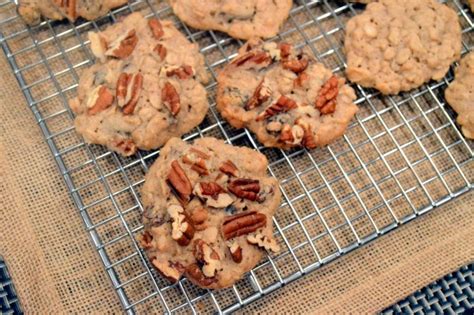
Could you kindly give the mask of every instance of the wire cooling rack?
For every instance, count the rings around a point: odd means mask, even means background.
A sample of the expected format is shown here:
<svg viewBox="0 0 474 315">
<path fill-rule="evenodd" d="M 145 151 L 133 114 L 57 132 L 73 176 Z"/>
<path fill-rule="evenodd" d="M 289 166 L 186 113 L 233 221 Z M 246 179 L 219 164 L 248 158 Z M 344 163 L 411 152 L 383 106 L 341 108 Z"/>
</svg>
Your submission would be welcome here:
<svg viewBox="0 0 474 315">
<path fill-rule="evenodd" d="M 75 25 L 68 22 L 45 22 L 28 29 L 17 16 L 14 1 L 2 1 L 0 5 L 0 43 L 57 164 L 88 232 L 124 308 L 128 313 L 154 311 L 194 313 L 234 311 L 412 219 L 472 189 L 474 174 L 473 143 L 464 139 L 455 123 L 455 115 L 444 99 L 443 92 L 453 75 L 452 71 L 441 82 L 433 82 L 409 93 L 384 98 L 375 91 L 354 86 L 360 110 L 344 137 L 328 147 L 309 151 L 301 149 L 287 152 L 262 147 L 248 131 L 234 129 L 221 119 L 215 108 L 215 73 L 234 57 L 241 42 L 217 32 L 191 30 L 177 19 L 166 4 L 156 1 L 134 1 L 93 22 L 79 21 Z M 101 30 L 132 11 L 139 11 L 148 16 L 155 15 L 163 19 L 171 19 L 190 40 L 199 44 L 213 79 L 207 87 L 211 108 L 204 122 L 184 138 L 188 140 L 203 136 L 222 138 L 233 144 L 253 147 L 269 158 L 269 172 L 280 180 L 283 200 L 274 220 L 276 238 L 282 246 L 282 253 L 267 257 L 232 288 L 216 291 L 198 289 L 185 279 L 172 286 L 154 271 L 137 244 L 135 237 L 142 229 L 140 195 L 144 175 L 160 152 L 142 152 L 130 158 L 124 158 L 95 145 L 86 145 L 73 129 L 73 115 L 66 101 L 75 95 L 80 73 L 93 63 L 86 32 Z M 363 6 L 350 4 L 345 1 L 295 1 L 289 18 L 277 38 L 311 50 L 320 61 L 342 76 L 344 71 L 343 34 L 346 21 L 362 10 Z M 467 7 L 455 0 L 446 3 L 458 13 L 463 30 L 463 55 L 471 50 L 474 42 L 473 17 Z"/>
</svg>

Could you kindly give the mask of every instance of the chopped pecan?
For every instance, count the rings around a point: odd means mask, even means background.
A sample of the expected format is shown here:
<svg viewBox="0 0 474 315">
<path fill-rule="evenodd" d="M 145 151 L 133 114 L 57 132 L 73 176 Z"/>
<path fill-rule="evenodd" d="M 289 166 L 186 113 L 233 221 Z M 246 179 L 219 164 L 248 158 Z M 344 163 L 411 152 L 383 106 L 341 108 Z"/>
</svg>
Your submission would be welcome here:
<svg viewBox="0 0 474 315">
<path fill-rule="evenodd" d="M 86 106 L 88 109 L 87 114 L 94 115 L 106 109 L 112 105 L 114 100 L 114 97 L 107 87 L 103 86 L 104 85 L 99 85 L 93 90 L 87 99 Z"/>
<path fill-rule="evenodd" d="M 279 141 L 286 143 L 292 144 L 296 145 L 301 143 L 303 139 L 304 135 L 304 131 L 302 127 L 298 125 L 291 126 L 287 124 L 285 124 L 282 129 L 280 134 Z"/>
<path fill-rule="evenodd" d="M 223 222 L 222 227 L 222 234 L 225 240 L 255 232 L 260 228 L 266 226 L 266 217 L 263 213 L 258 213 L 255 211 L 247 211 L 234 215 L 226 217 Z"/>
<path fill-rule="evenodd" d="M 257 121 L 261 121 L 278 114 L 282 112 L 286 112 L 297 107 L 297 105 L 295 101 L 283 95 L 278 98 L 277 102 L 276 102 L 267 107 L 263 112 L 258 115 L 256 119 Z"/>
<path fill-rule="evenodd" d="M 183 66 L 179 67 L 173 69 L 166 72 L 166 75 L 169 77 L 173 76 L 177 76 L 178 78 L 183 80 L 192 77 L 194 73 L 193 68 L 189 65 L 181 65 Z"/>
<path fill-rule="evenodd" d="M 102 62 L 104 62 L 106 58 L 105 53 L 107 51 L 108 47 L 106 40 L 99 34 L 94 32 L 89 32 L 88 35 L 91 45 L 91 50 L 94 55 Z"/>
<path fill-rule="evenodd" d="M 136 145 L 133 141 L 132 139 L 121 139 L 117 140 L 113 140 L 112 145 L 116 150 L 118 152 L 125 156 L 130 156 L 134 154 L 137 150 L 137 146 Z"/>
<path fill-rule="evenodd" d="M 165 60 L 167 54 L 167 50 L 166 47 L 161 44 L 157 44 L 154 49 L 153 51 L 157 53 L 162 61 Z"/>
<path fill-rule="evenodd" d="M 121 73 L 117 82 L 116 93 L 117 100 L 118 106 L 122 108 L 123 113 L 126 115 L 133 113 L 137 104 L 142 87 L 143 81 L 143 77 L 141 73 L 131 74 Z"/>
<path fill-rule="evenodd" d="M 220 171 L 228 175 L 236 177 L 238 176 L 238 169 L 236 165 L 231 161 L 230 160 L 226 160 L 219 168 Z"/>
<path fill-rule="evenodd" d="M 292 71 L 296 73 L 299 73 L 305 70 L 308 66 L 309 62 L 309 58 L 304 54 L 297 55 L 297 59 L 287 59 L 282 61 L 282 64 L 283 68 Z"/>
<path fill-rule="evenodd" d="M 339 90 L 338 84 L 339 82 L 337 76 L 333 75 L 324 84 L 319 92 L 315 105 L 322 115 L 326 114 L 330 114 L 334 112 L 336 107 L 336 102 Z"/>
<path fill-rule="evenodd" d="M 208 183 L 202 182 L 195 185 L 194 190 L 195 195 L 206 202 L 206 206 L 207 205 L 214 208 L 223 208 L 233 203 L 233 199 L 224 190 L 221 186 L 216 183 L 210 182 Z"/>
<path fill-rule="evenodd" d="M 135 30 L 130 30 L 129 32 L 120 36 L 110 44 L 109 49 L 104 53 L 108 56 L 117 58 L 122 59 L 126 58 L 131 55 L 135 48 L 138 42 L 138 38 L 136 34 Z"/>
<path fill-rule="evenodd" d="M 242 249 L 238 244 L 238 243 L 234 241 L 227 241 L 226 244 L 228 247 L 231 254 L 231 256 L 234 262 L 239 263 L 242 261 Z"/>
<path fill-rule="evenodd" d="M 203 265 L 202 270 L 205 277 L 211 278 L 215 276 L 218 269 L 220 269 L 220 258 L 218 254 L 211 246 L 201 239 L 194 240 L 194 245 L 193 252 L 194 256 L 199 263 Z"/>
<path fill-rule="evenodd" d="M 280 247 L 279 246 L 273 238 L 270 238 L 264 235 L 258 233 L 256 234 L 251 234 L 247 236 L 247 241 L 248 243 L 262 247 L 267 250 L 270 250 L 276 253 L 280 251 Z"/>
<path fill-rule="evenodd" d="M 174 160 L 171 164 L 171 168 L 167 178 L 168 183 L 169 183 L 177 194 L 178 194 L 179 199 L 186 204 L 189 200 L 192 193 L 192 185 L 178 161 Z"/>
<path fill-rule="evenodd" d="M 172 220 L 172 238 L 177 241 L 180 246 L 187 246 L 193 238 L 194 234 L 194 228 L 192 224 L 188 219 L 186 215 L 182 206 L 178 205 L 170 205 L 167 210 L 167 211 L 170 216 Z"/>
<path fill-rule="evenodd" d="M 254 64 L 270 63 L 272 59 L 271 58 L 270 54 L 264 51 L 251 51 L 239 57 L 238 57 L 232 61 L 232 64 L 236 65 L 237 67 L 249 62 L 256 63 Z"/>
<path fill-rule="evenodd" d="M 159 259 L 155 259 L 151 262 L 159 272 L 166 278 L 173 283 L 177 282 L 181 277 L 185 270 L 185 269 L 180 263 L 176 262 L 157 260 Z"/>
<path fill-rule="evenodd" d="M 252 96 L 249 100 L 245 106 L 245 110 L 250 110 L 262 104 L 270 98 L 271 92 L 270 88 L 266 86 L 265 85 L 264 83 L 265 79 L 262 79 L 262 80 L 257 87 Z"/>
<path fill-rule="evenodd" d="M 292 46 L 290 44 L 286 43 L 280 43 L 279 46 L 281 53 L 281 58 L 285 59 L 290 55 Z"/>
<path fill-rule="evenodd" d="M 164 31 L 160 21 L 159 20 L 155 18 L 151 18 L 148 22 L 148 24 L 151 30 L 153 37 L 158 40 L 161 39 L 164 34 Z"/>
<path fill-rule="evenodd" d="M 73 20 L 74 20 L 77 18 L 76 7 L 76 0 L 54 0 L 54 1 L 57 5 L 65 10 L 66 14 L 69 17 Z"/>
<path fill-rule="evenodd" d="M 193 210 L 191 215 L 191 219 L 193 222 L 195 229 L 199 231 L 203 230 L 207 227 L 205 223 L 208 217 L 208 212 L 209 211 L 204 208 L 200 207 Z"/>
<path fill-rule="evenodd" d="M 303 137 L 301 141 L 301 144 L 305 147 L 309 149 L 314 149 L 317 145 L 315 141 L 315 137 L 314 136 L 310 124 L 300 119 L 298 119 L 294 122 L 302 128 L 304 132 Z"/>
<path fill-rule="evenodd" d="M 309 75 L 305 72 L 301 72 L 295 80 L 293 81 L 293 85 L 295 88 L 302 87 L 304 86 L 307 81 L 308 83 L 309 77 Z"/>
<path fill-rule="evenodd" d="M 203 175 L 209 175 L 209 171 L 205 161 L 206 160 L 210 158 L 210 156 L 203 152 L 194 148 L 191 148 L 188 153 L 184 155 L 182 159 L 184 163 L 191 165 L 191 169 L 197 172 L 198 174 Z"/>
<path fill-rule="evenodd" d="M 186 274 L 190 280 L 195 282 L 201 286 L 206 287 L 207 287 L 216 282 L 217 282 L 217 278 L 216 277 L 212 277 L 210 278 L 205 276 L 203 272 L 198 265 L 198 264 L 194 263 L 187 266 L 186 270 Z"/>
<path fill-rule="evenodd" d="M 153 239 L 152 235 L 147 231 L 144 231 L 139 238 L 139 242 L 140 246 L 144 249 L 148 249 L 152 247 L 152 245 L 151 243 Z"/>
<path fill-rule="evenodd" d="M 175 116 L 179 113 L 180 109 L 180 98 L 175 88 L 171 83 L 167 82 L 166 82 L 162 90 L 161 99 L 162 101 L 165 105 L 170 111 L 173 116 Z"/>
<path fill-rule="evenodd" d="M 260 190 L 259 180 L 247 179 L 243 178 L 239 178 L 232 181 L 228 184 L 228 190 L 238 197 L 246 199 L 253 201 L 257 201 L 257 196 Z"/>
</svg>

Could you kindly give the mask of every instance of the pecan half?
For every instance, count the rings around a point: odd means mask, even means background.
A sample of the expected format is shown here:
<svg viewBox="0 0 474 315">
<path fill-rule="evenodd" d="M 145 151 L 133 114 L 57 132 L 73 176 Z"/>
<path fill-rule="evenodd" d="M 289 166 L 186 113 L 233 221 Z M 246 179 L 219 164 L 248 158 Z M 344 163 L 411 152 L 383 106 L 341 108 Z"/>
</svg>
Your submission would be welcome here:
<svg viewBox="0 0 474 315">
<path fill-rule="evenodd" d="M 117 82 L 116 93 L 117 98 L 118 106 L 121 107 L 124 114 L 128 115 L 133 113 L 137 104 L 142 87 L 143 81 L 143 77 L 141 73 L 131 74 L 121 73 Z"/>
<path fill-rule="evenodd" d="M 164 34 L 164 31 L 160 21 L 159 20 L 155 18 L 151 18 L 148 22 L 148 24 L 151 30 L 153 37 L 158 40 L 161 39 Z"/>
<path fill-rule="evenodd" d="M 218 269 L 220 269 L 220 258 L 218 254 L 211 246 L 201 239 L 194 240 L 194 245 L 193 252 L 194 256 L 199 263 L 203 265 L 202 270 L 205 277 L 211 278 L 215 276 Z"/>
<path fill-rule="evenodd" d="M 260 188 L 259 180 L 247 179 L 243 178 L 239 178 L 232 181 L 228 184 L 228 190 L 238 197 L 241 198 L 247 199 L 252 201 L 256 201 Z"/>
<path fill-rule="evenodd" d="M 118 152 L 125 156 L 130 156 L 134 154 L 137 150 L 137 146 L 136 145 L 133 141 L 132 139 L 121 139 L 117 140 L 113 140 L 112 145 L 116 150 Z"/>
<path fill-rule="evenodd" d="M 236 165 L 231 161 L 230 160 L 226 160 L 219 168 L 220 171 L 228 175 L 236 177 L 238 176 L 238 169 Z"/>
<path fill-rule="evenodd" d="M 180 246 L 187 246 L 190 242 L 194 236 L 194 228 L 192 224 L 188 219 L 186 215 L 182 206 L 178 205 L 170 205 L 167 210 L 167 211 L 170 216 L 172 220 L 172 238 L 177 241 Z"/>
<path fill-rule="evenodd" d="M 278 98 L 277 102 L 276 102 L 267 107 L 263 112 L 258 115 L 256 119 L 257 121 L 261 121 L 278 114 L 282 112 L 286 112 L 297 107 L 297 105 L 295 101 L 283 95 Z"/>
<path fill-rule="evenodd" d="M 267 52 L 263 51 L 251 51 L 233 60 L 231 63 L 237 66 L 241 66 L 248 62 L 254 63 L 257 64 L 270 63 L 272 59 L 270 55 Z"/>
<path fill-rule="evenodd" d="M 193 191 L 195 195 L 199 197 L 200 199 L 205 201 L 206 205 L 215 208 L 224 208 L 233 203 L 233 200 L 230 195 L 226 193 L 222 187 L 216 183 L 212 182 L 202 182 L 197 184 L 196 184 Z"/>
<path fill-rule="evenodd" d="M 175 88 L 171 83 L 167 82 L 166 82 L 162 90 L 161 99 L 162 101 L 165 105 L 170 111 L 173 116 L 175 116 L 179 113 L 180 109 L 180 98 Z"/>
<path fill-rule="evenodd" d="M 297 56 L 297 59 L 287 59 L 282 61 L 282 64 L 283 68 L 292 71 L 296 73 L 299 73 L 303 71 L 308 67 L 309 63 L 309 59 L 305 54 L 301 54 Z"/>
<path fill-rule="evenodd" d="M 122 59 L 126 58 L 131 55 L 135 48 L 138 42 L 138 38 L 136 34 L 135 30 L 130 30 L 129 32 L 120 36 L 110 44 L 108 49 L 105 54 L 109 56 L 117 58 Z"/>
<path fill-rule="evenodd" d="M 76 0 L 54 0 L 54 1 L 56 4 L 57 5 L 65 10 L 66 14 L 67 15 L 73 20 L 75 20 L 77 18 L 76 9 Z"/>
<path fill-rule="evenodd" d="M 282 129 L 280 134 L 279 141 L 290 144 L 297 145 L 301 143 L 303 139 L 304 135 L 304 131 L 302 127 L 298 125 L 291 126 L 287 124 L 285 124 Z"/>
<path fill-rule="evenodd" d="M 258 213 L 255 211 L 250 211 L 226 217 L 223 222 L 221 231 L 223 236 L 225 240 L 227 240 L 243 235 L 249 234 L 254 232 L 260 228 L 266 226 L 266 217 L 263 213 Z"/>
<path fill-rule="evenodd" d="M 166 278 L 173 283 L 176 283 L 181 277 L 185 270 L 185 269 L 180 263 L 176 262 L 157 260 L 159 259 L 155 259 L 151 262 L 159 272 Z"/>
<path fill-rule="evenodd" d="M 333 75 L 324 84 L 319 92 L 315 105 L 317 109 L 319 109 L 320 113 L 324 115 L 325 114 L 330 114 L 334 112 L 336 107 L 336 102 L 339 90 L 338 84 L 338 80 L 337 76 Z"/>
<path fill-rule="evenodd" d="M 216 282 L 217 282 L 217 278 L 214 277 L 210 278 L 206 277 L 203 272 L 200 268 L 198 264 L 194 263 L 195 264 L 191 264 L 186 267 L 186 274 L 188 278 L 192 281 L 196 282 L 198 284 L 203 287 L 207 287 Z"/>
<path fill-rule="evenodd" d="M 276 253 L 280 251 L 280 247 L 279 246 L 273 238 L 270 238 L 262 234 L 257 233 L 255 234 L 251 234 L 247 236 L 247 241 L 248 243 L 262 247 L 267 250 L 270 250 Z"/>
<path fill-rule="evenodd" d="M 180 79 L 187 79 L 193 76 L 194 72 L 193 68 L 189 65 L 181 65 L 183 66 L 179 67 L 173 69 L 166 72 L 167 77 L 176 76 Z"/>
<path fill-rule="evenodd" d="M 155 52 L 160 56 L 160 58 L 162 61 L 165 60 L 167 54 L 167 50 L 166 47 L 161 44 L 157 44 L 153 50 Z"/>
<path fill-rule="evenodd" d="M 231 254 L 231 256 L 234 262 L 239 263 L 242 261 L 242 249 L 238 244 L 237 242 L 227 241 L 226 244 L 228 247 Z"/>
<path fill-rule="evenodd" d="M 114 97 L 107 87 L 103 86 L 104 85 L 99 85 L 93 90 L 87 99 L 86 106 L 88 109 L 87 113 L 90 115 L 94 115 L 106 109 L 112 105 L 114 100 Z"/>
<path fill-rule="evenodd" d="M 257 87 L 252 96 L 249 100 L 245 106 L 245 110 L 250 110 L 262 104 L 270 98 L 271 92 L 270 88 L 264 85 L 264 83 L 265 79 L 262 79 L 262 80 Z"/>
<path fill-rule="evenodd" d="M 315 137 L 314 136 L 310 124 L 300 119 L 298 119 L 294 122 L 302 128 L 304 133 L 302 138 L 301 143 L 305 148 L 311 149 L 315 148 L 317 145 L 315 141 Z"/>
<path fill-rule="evenodd" d="M 290 55 L 292 46 L 290 44 L 286 43 L 280 43 L 279 45 L 281 58 L 285 59 L 286 58 Z"/>
<path fill-rule="evenodd" d="M 178 161 L 174 160 L 171 164 L 171 168 L 167 178 L 168 183 L 169 183 L 177 194 L 179 198 L 182 202 L 187 203 L 190 199 L 192 192 L 192 185 Z"/>
</svg>

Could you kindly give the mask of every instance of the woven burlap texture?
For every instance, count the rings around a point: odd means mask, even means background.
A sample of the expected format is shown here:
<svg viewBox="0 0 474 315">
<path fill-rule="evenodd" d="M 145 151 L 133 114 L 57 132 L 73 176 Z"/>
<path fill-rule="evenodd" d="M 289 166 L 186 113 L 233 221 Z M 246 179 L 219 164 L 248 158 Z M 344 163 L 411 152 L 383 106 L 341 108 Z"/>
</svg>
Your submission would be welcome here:
<svg viewBox="0 0 474 315">
<path fill-rule="evenodd" d="M 44 313 L 86 313 L 121 312 L 120 304 L 97 253 L 94 249 L 77 209 L 74 205 L 50 151 L 4 56 L 0 54 L 0 151 L 1 191 L 2 205 L 0 209 L 0 254 L 6 258 L 23 307 L 27 312 Z M 430 282 L 474 259 L 474 214 L 473 210 L 474 193 L 469 193 L 345 256 L 315 271 L 244 308 L 246 312 L 274 313 L 278 312 L 307 313 L 350 312 L 373 312 L 383 308 Z M 47 72 L 43 64 L 23 72 L 29 83 L 44 79 Z M 32 90 L 36 100 L 45 97 L 57 89 L 49 79 Z M 41 104 L 42 116 L 64 109 L 61 97 Z M 65 137 L 54 138 L 61 150 L 67 148 L 82 140 L 69 131 Z M 61 130 L 71 125 L 72 120 L 60 114 L 49 126 Z M 34 50 L 18 57 L 23 66 L 36 62 L 38 55 Z M 83 196 L 89 204 L 101 196 L 103 188 L 92 188 Z M 71 165 L 78 165 L 84 161 L 83 150 L 71 153 Z M 65 65 L 57 58 L 49 62 L 53 72 L 61 72 Z M 41 48 L 48 56 L 57 53 L 54 43 L 46 42 Z M 16 39 L 8 42 L 16 51 L 29 44 L 25 34 L 25 42 Z M 280 209 L 279 219 L 285 222 L 293 219 L 289 208 Z M 294 180 L 284 187 L 289 192 L 296 195 L 301 187 Z M 114 225 L 101 233 L 112 239 L 121 228 Z M 58 79 L 63 88 L 74 83 L 74 79 L 67 75 Z M 44 26 L 37 36 L 38 41 L 50 35 L 52 31 Z M 117 166 L 109 156 L 101 167 L 112 170 Z M 74 50 L 68 57 L 77 62 L 85 57 Z M 72 42 L 69 47 L 76 45 L 73 34 L 66 33 L 64 43 Z M 439 197 L 447 193 L 436 186 L 429 192 Z M 95 178 L 85 168 L 83 181 L 88 183 Z M 211 62 L 222 58 L 220 52 L 206 56 Z M 282 168 L 279 172 L 280 179 L 289 177 L 290 171 Z M 108 215 L 107 204 L 100 204 L 101 208 L 94 211 Z M 59 34 L 68 28 L 64 25 L 56 25 L 55 32 Z M 22 29 L 21 22 L 10 24 L 12 29 Z M 406 207 L 395 204 L 395 211 L 404 212 Z M 318 201 L 332 198 L 326 194 L 317 196 Z M 110 183 L 119 187 L 122 183 L 111 178 Z M 137 180 L 143 177 L 142 171 L 136 171 Z M 197 309 L 209 309 L 198 302 Z M 360 117 L 367 114 L 361 105 Z M 124 273 L 142 268 L 123 269 Z M 308 32 L 317 31 L 314 25 Z M 306 179 L 310 186 L 314 179 Z M 295 16 L 303 21 L 308 18 Z M 68 91 L 66 97 L 74 95 Z M 210 128 L 213 133 L 218 128 Z M 425 202 L 420 198 L 420 206 Z M 160 305 L 152 305 L 160 310 Z"/>
</svg>

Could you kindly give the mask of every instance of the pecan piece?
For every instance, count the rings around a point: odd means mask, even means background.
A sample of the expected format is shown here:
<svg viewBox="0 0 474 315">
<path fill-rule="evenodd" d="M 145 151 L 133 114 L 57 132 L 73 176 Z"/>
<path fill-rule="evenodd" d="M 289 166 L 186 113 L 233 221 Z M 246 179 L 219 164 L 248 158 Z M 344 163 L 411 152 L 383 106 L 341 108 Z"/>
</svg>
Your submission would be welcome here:
<svg viewBox="0 0 474 315">
<path fill-rule="evenodd" d="M 206 205 L 215 208 L 224 208 L 233 203 L 233 200 L 230 195 L 226 193 L 222 187 L 216 183 L 212 182 L 202 182 L 195 185 L 193 193 L 201 199 L 205 201 Z"/>
<path fill-rule="evenodd" d="M 266 217 L 263 213 L 258 213 L 255 211 L 249 211 L 226 217 L 223 222 L 221 231 L 225 241 L 239 236 L 248 234 L 257 231 L 258 229 L 266 226 Z"/>
<path fill-rule="evenodd" d="M 209 175 L 209 171 L 205 161 L 206 160 L 210 158 L 210 156 L 205 153 L 194 148 L 191 148 L 187 154 L 183 156 L 182 160 L 186 164 L 192 165 L 191 169 L 195 171 L 200 175 Z"/>
<path fill-rule="evenodd" d="M 250 244 L 256 245 L 260 247 L 262 247 L 267 250 L 270 250 L 276 253 L 280 251 L 280 247 L 279 246 L 274 239 L 258 233 L 254 234 L 251 234 L 247 236 L 247 242 Z"/>
<path fill-rule="evenodd" d="M 330 114 L 334 112 L 336 107 L 336 102 L 339 90 L 338 84 L 338 80 L 337 76 L 333 75 L 324 84 L 319 92 L 315 105 L 322 115 L 326 114 Z"/>
<path fill-rule="evenodd" d="M 174 160 L 171 164 L 171 168 L 167 178 L 167 181 L 178 195 L 179 199 L 186 204 L 190 199 L 192 192 L 192 185 L 178 161 Z"/>
<path fill-rule="evenodd" d="M 231 256 L 234 262 L 239 263 L 242 261 L 242 249 L 238 244 L 237 242 L 227 241 L 226 244 L 228 247 L 231 254 Z"/>
<path fill-rule="evenodd" d="M 296 119 L 295 123 L 302 128 L 304 133 L 302 138 L 301 143 L 305 148 L 311 149 L 315 148 L 317 145 L 315 141 L 315 137 L 314 136 L 310 124 L 300 119 Z"/>
<path fill-rule="evenodd" d="M 226 160 L 219 168 L 220 171 L 228 175 L 236 177 L 238 176 L 238 169 L 236 165 L 231 161 L 230 160 Z"/>
<path fill-rule="evenodd" d="M 123 113 L 126 115 L 133 113 L 137 104 L 142 87 L 143 81 L 143 77 L 141 73 L 131 74 L 121 73 L 117 82 L 116 93 L 117 100 L 118 106 L 122 108 Z"/>
<path fill-rule="evenodd" d="M 175 116 L 179 113 L 180 109 L 180 98 L 175 88 L 171 83 L 167 82 L 166 82 L 162 90 L 161 99 L 162 101 L 165 105 L 170 111 L 173 116 Z"/>
<path fill-rule="evenodd" d="M 207 225 L 205 223 L 208 217 L 208 212 L 209 211 L 204 208 L 200 207 L 198 208 L 193 210 L 192 214 L 191 215 L 191 219 L 196 230 L 200 231 L 206 229 Z"/>
<path fill-rule="evenodd" d="M 77 18 L 76 9 L 76 0 L 54 0 L 54 1 L 56 4 L 57 5 L 65 10 L 66 14 L 70 19 L 74 20 Z"/>
<path fill-rule="evenodd" d="M 251 62 L 256 64 L 269 63 L 270 63 L 272 59 L 270 55 L 267 52 L 263 51 L 251 51 L 247 53 L 233 60 L 234 61 L 230 62 L 238 67 L 243 65 L 248 62 Z"/>
<path fill-rule="evenodd" d="M 218 269 L 220 269 L 220 258 L 218 254 L 211 246 L 201 239 L 194 240 L 194 245 L 193 252 L 194 256 L 199 263 L 203 265 L 202 267 L 202 271 L 205 277 L 211 278 L 215 276 Z"/>
<path fill-rule="evenodd" d="M 132 139 L 120 139 L 118 140 L 114 140 L 112 143 L 112 147 L 118 152 L 125 156 L 130 156 L 134 154 L 137 150 L 137 146 L 136 145 L 133 141 Z"/>
<path fill-rule="evenodd" d="M 157 44 L 153 50 L 155 52 L 160 56 L 160 58 L 162 61 L 165 60 L 167 54 L 167 50 L 166 47 L 161 44 Z"/>
<path fill-rule="evenodd" d="M 140 246 L 144 249 L 148 249 L 152 247 L 152 245 L 151 243 L 153 239 L 152 235 L 147 231 L 143 232 L 139 237 L 138 239 Z"/>
<path fill-rule="evenodd" d="M 263 112 L 258 115 L 256 119 L 257 121 L 261 121 L 278 114 L 282 112 L 286 112 L 297 107 L 297 105 L 295 101 L 287 97 L 282 95 L 283 96 L 280 96 L 276 103 L 274 103 L 266 108 Z"/>
<path fill-rule="evenodd" d="M 279 45 L 281 58 L 285 59 L 290 56 L 292 46 L 290 44 L 286 43 L 280 43 Z"/>
<path fill-rule="evenodd" d="M 182 206 L 178 205 L 170 205 L 167 210 L 167 211 L 170 216 L 172 220 L 172 238 L 177 241 L 180 246 L 187 246 L 190 242 L 194 236 L 194 228 L 192 224 L 186 215 Z"/>
<path fill-rule="evenodd" d="M 173 283 L 176 283 L 181 277 L 185 270 L 185 269 L 179 262 L 163 261 L 157 259 L 153 259 L 152 263 L 157 270 L 166 278 Z"/>
<path fill-rule="evenodd" d="M 87 113 L 90 115 L 94 115 L 106 109 L 112 105 L 114 100 L 114 97 L 107 87 L 103 86 L 104 85 L 99 85 L 93 90 L 87 99 L 86 106 L 88 109 Z"/>
<path fill-rule="evenodd" d="M 250 110 L 262 104 L 270 98 L 271 92 L 270 88 L 264 85 L 264 83 L 265 79 L 262 79 L 262 80 L 257 87 L 252 96 L 249 100 L 245 106 L 245 110 Z"/>
<path fill-rule="evenodd" d="M 203 272 L 198 265 L 198 264 L 194 263 L 187 266 L 186 270 L 186 274 L 190 280 L 195 282 L 201 286 L 206 287 L 207 287 L 216 282 L 217 282 L 217 278 L 213 277 L 209 278 L 205 276 Z"/>
<path fill-rule="evenodd" d="M 183 66 L 179 67 L 173 69 L 166 72 L 166 74 L 168 77 L 175 76 L 182 80 L 187 79 L 193 76 L 194 72 L 193 68 L 189 65 L 181 65 Z"/>
<path fill-rule="evenodd" d="M 98 57 L 101 62 L 104 62 L 106 58 L 105 54 L 106 50 L 107 52 L 108 46 L 106 41 L 100 34 L 92 32 L 89 32 L 88 35 L 91 45 L 90 47 L 92 52 L 97 59 Z"/>
<path fill-rule="evenodd" d="M 302 127 L 298 125 L 291 126 L 287 124 L 283 126 L 283 127 L 280 134 L 279 141 L 286 143 L 297 145 L 301 143 L 303 139 L 304 135 L 304 131 Z"/>
<path fill-rule="evenodd" d="M 292 71 L 296 73 L 299 73 L 305 70 L 308 66 L 309 65 L 309 61 L 308 57 L 304 54 L 297 55 L 297 59 L 287 59 L 282 61 L 282 64 L 283 68 Z"/>
<path fill-rule="evenodd" d="M 301 72 L 295 80 L 293 81 L 293 85 L 295 88 L 302 87 L 304 86 L 307 81 L 308 83 L 309 77 L 309 75 L 305 72 Z"/>
<path fill-rule="evenodd" d="M 247 179 L 243 178 L 239 178 L 232 181 L 228 184 L 228 190 L 238 197 L 241 198 L 247 199 L 252 201 L 256 201 L 260 188 L 259 180 Z"/>
<path fill-rule="evenodd" d="M 130 30 L 129 32 L 120 36 L 115 40 L 111 43 L 109 49 L 104 53 L 108 56 L 117 58 L 122 59 L 126 58 L 131 55 L 135 48 L 138 42 L 138 38 L 136 34 L 135 30 Z"/>
<path fill-rule="evenodd" d="M 158 19 L 154 18 L 153 18 L 148 21 L 148 24 L 151 30 L 153 37 L 158 40 L 161 39 L 164 34 L 164 31 L 160 21 Z"/>
</svg>

